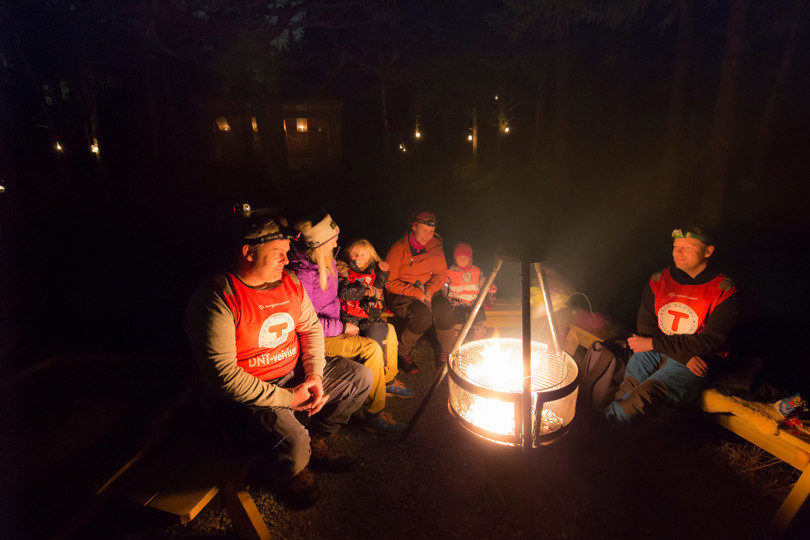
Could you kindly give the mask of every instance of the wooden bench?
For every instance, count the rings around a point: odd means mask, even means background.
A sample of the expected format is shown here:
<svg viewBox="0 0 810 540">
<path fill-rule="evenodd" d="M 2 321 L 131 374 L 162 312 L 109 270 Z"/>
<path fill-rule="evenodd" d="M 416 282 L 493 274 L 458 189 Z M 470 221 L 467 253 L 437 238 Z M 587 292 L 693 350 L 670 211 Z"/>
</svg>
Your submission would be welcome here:
<svg viewBox="0 0 810 540">
<path fill-rule="evenodd" d="M 710 388 L 703 391 L 698 400 L 699 409 L 716 423 L 769 453 L 800 471 L 800 477 L 782 503 L 771 523 L 771 531 L 776 536 L 782 535 L 788 528 L 797 514 L 802 509 L 810 495 L 810 436 L 798 436 L 790 432 L 784 424 L 781 417 L 772 404 L 747 401 L 737 397 L 723 395 L 715 389 Z M 611 336 L 594 334 L 572 325 L 566 339 L 565 350 L 572 354 L 578 346 L 588 348 L 594 342 Z"/>
<path fill-rule="evenodd" d="M 777 410 L 769 403 L 752 402 L 733 396 L 726 396 L 713 389 L 707 389 L 700 396 L 699 403 L 701 410 L 708 414 L 710 418 L 725 428 L 766 451 L 782 461 L 801 471 L 800 477 L 782 503 L 771 523 L 772 532 L 777 536 L 783 534 L 788 528 L 796 515 L 805 504 L 810 494 L 810 435 L 795 435 L 784 424 Z"/>
<path fill-rule="evenodd" d="M 244 481 L 250 459 L 245 453 L 235 448 L 228 435 L 206 416 L 181 419 L 174 437 L 151 458 L 128 485 L 126 491 L 129 500 L 139 505 L 174 516 L 183 524 L 191 522 L 217 497 L 229 515 L 239 538 L 247 540 L 266 540 L 271 538 L 269 530 L 247 488 Z"/>
</svg>

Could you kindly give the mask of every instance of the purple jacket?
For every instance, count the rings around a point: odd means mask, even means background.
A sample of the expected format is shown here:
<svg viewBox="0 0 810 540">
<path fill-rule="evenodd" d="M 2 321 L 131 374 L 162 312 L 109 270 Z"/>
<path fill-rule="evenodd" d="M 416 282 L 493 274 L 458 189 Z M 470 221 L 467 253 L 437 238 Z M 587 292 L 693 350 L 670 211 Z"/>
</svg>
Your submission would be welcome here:
<svg viewBox="0 0 810 540">
<path fill-rule="evenodd" d="M 340 304 L 338 296 L 338 277 L 336 272 L 328 278 L 326 291 L 321 290 L 319 283 L 318 265 L 306 256 L 305 250 L 296 242 L 292 242 L 288 255 L 289 263 L 286 267 L 294 272 L 301 282 L 311 300 L 324 331 L 324 337 L 332 337 L 342 334 L 345 328 L 340 319 Z M 333 260 L 333 270 L 337 266 Z"/>
</svg>

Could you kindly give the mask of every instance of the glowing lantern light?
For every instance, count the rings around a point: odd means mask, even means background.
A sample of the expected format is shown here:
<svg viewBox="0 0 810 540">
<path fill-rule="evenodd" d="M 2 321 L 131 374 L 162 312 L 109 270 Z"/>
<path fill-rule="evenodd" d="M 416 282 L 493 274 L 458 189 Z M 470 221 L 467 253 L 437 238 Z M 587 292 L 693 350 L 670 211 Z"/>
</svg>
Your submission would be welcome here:
<svg viewBox="0 0 810 540">
<path fill-rule="evenodd" d="M 508 127 L 507 125 L 504 129 L 505 134 L 506 133 L 509 133 L 510 131 L 509 125 Z"/>
<path fill-rule="evenodd" d="M 218 117 L 216 120 L 217 127 L 219 131 L 226 131 L 226 132 L 231 130 L 230 126 L 226 118 L 224 117 Z"/>
<path fill-rule="evenodd" d="M 308 128 L 308 123 L 307 118 L 297 118 L 296 121 L 296 131 L 302 133 L 303 133 L 307 132 Z"/>
<path fill-rule="evenodd" d="M 94 137 L 93 142 L 93 143 L 90 147 L 90 151 L 98 156 L 99 154 L 99 148 L 96 137 L 95 139 Z"/>
<path fill-rule="evenodd" d="M 252 117 L 251 122 L 251 126 L 254 133 L 258 133 L 258 126 L 257 122 L 256 117 Z"/>
<path fill-rule="evenodd" d="M 415 133 L 415 138 L 421 138 L 421 132 L 418 130 L 416 130 Z"/>
<path fill-rule="evenodd" d="M 63 148 L 59 142 L 57 140 L 55 147 L 55 149 L 59 152 L 63 152 Z"/>
<path fill-rule="evenodd" d="M 473 135 L 471 134 L 470 133 L 467 137 L 468 142 L 473 140 Z"/>
</svg>

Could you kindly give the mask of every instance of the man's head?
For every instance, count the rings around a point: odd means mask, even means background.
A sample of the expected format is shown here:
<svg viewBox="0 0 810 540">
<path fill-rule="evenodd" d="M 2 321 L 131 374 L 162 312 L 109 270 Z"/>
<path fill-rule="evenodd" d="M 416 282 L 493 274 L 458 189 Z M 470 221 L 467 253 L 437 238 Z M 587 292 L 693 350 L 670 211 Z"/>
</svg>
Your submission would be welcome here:
<svg viewBox="0 0 810 540">
<path fill-rule="evenodd" d="M 433 237 L 435 233 L 437 221 L 435 215 L 430 212 L 424 211 L 416 215 L 411 225 L 411 230 L 414 236 L 414 239 L 421 245 L 425 246 Z"/>
<path fill-rule="evenodd" d="M 283 218 L 262 216 L 247 217 L 241 227 L 239 242 L 240 248 L 237 257 L 237 272 L 247 285 L 256 286 L 280 280 L 282 276 L 284 266 L 288 263 L 287 254 L 289 250 L 291 234 Z"/>
<path fill-rule="evenodd" d="M 703 229 L 696 227 L 692 227 L 686 230 L 676 229 L 671 233 L 674 240 L 673 245 L 673 260 L 676 267 L 692 277 L 696 276 L 706 268 L 709 258 L 713 253 L 715 248 L 709 236 Z"/>
</svg>

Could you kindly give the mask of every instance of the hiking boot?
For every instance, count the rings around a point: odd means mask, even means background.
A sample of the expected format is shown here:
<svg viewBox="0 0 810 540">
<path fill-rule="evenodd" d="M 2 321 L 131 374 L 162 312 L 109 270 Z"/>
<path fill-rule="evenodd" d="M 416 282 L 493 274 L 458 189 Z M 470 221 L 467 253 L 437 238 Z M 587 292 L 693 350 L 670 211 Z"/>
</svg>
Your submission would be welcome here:
<svg viewBox="0 0 810 540">
<path fill-rule="evenodd" d="M 410 355 L 403 356 L 398 356 L 398 366 L 400 370 L 408 374 L 416 374 L 418 371 L 418 366 L 412 359 Z"/>
<path fill-rule="evenodd" d="M 311 453 L 310 462 L 312 466 L 330 472 L 342 472 L 348 469 L 351 463 L 351 459 L 347 454 L 336 449 L 330 445 L 328 436 L 314 435 L 311 440 Z"/>
<path fill-rule="evenodd" d="M 403 431 L 407 426 L 407 424 L 394 420 L 391 414 L 386 412 L 382 412 L 375 415 L 367 417 L 364 428 L 367 432 L 374 433 L 397 433 Z"/>
<path fill-rule="evenodd" d="M 396 397 L 402 399 L 409 399 L 415 397 L 415 392 L 407 387 L 401 381 L 395 380 L 390 383 L 386 385 L 386 397 Z"/>
<path fill-rule="evenodd" d="M 310 472 L 308 468 L 304 468 L 301 472 L 287 481 L 287 488 L 292 503 L 296 506 L 303 508 L 308 508 L 315 504 L 318 500 L 320 495 L 314 475 Z"/>
</svg>

